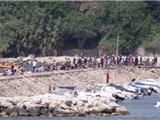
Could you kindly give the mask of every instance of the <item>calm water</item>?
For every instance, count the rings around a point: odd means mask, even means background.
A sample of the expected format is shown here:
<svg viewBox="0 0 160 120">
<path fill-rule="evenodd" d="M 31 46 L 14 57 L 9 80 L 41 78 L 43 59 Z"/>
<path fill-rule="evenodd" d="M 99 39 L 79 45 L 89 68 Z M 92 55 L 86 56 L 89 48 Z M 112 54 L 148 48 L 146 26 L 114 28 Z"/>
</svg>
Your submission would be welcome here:
<svg viewBox="0 0 160 120">
<path fill-rule="evenodd" d="M 160 109 L 156 108 L 153 107 L 153 106 L 156 101 L 160 101 L 160 94 L 157 94 L 155 95 L 144 97 L 138 100 L 133 100 L 125 101 L 122 103 L 121 104 L 127 108 L 129 110 L 130 114 L 125 116 L 116 116 L 100 117 L 102 116 L 94 117 L 16 117 L 4 118 L 0 118 L 0 120 L 160 120 Z"/>
</svg>

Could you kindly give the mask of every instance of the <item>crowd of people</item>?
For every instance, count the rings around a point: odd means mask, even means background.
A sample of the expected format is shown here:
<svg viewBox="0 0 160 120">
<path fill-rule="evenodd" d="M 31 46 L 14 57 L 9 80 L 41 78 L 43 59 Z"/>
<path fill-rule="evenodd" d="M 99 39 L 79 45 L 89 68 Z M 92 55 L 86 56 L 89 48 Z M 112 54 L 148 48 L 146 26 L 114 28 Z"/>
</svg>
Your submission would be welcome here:
<svg viewBox="0 0 160 120">
<path fill-rule="evenodd" d="M 103 68 L 103 69 L 112 67 L 116 66 L 120 67 L 131 66 L 150 66 L 155 67 L 159 66 L 158 63 L 158 57 L 155 56 L 151 58 L 151 57 L 133 56 L 134 55 L 122 56 L 117 56 L 113 55 L 111 56 L 105 56 L 95 57 L 97 56 L 91 57 L 82 57 L 84 56 L 78 57 L 67 57 L 62 61 L 58 61 L 54 60 L 50 63 L 45 62 L 41 62 L 35 59 L 33 60 L 27 60 L 22 62 L 21 66 L 15 65 L 17 64 L 12 64 L 11 66 L 0 71 L 1 74 L 3 75 L 7 75 L 22 74 L 25 72 L 40 72 L 58 70 L 63 70 L 78 69 L 97 68 Z"/>
<path fill-rule="evenodd" d="M 89 68 L 108 68 L 112 66 L 117 66 L 121 67 L 126 66 L 148 66 L 157 67 L 158 65 L 158 57 L 154 57 L 152 58 L 148 57 L 134 56 L 131 55 L 127 56 L 119 56 L 117 57 L 114 55 L 110 56 L 106 56 L 96 57 L 81 57 L 65 58 L 66 59 L 62 62 L 58 62 L 54 61 L 53 64 L 48 64 L 47 70 L 51 70 L 64 69 L 69 70 L 67 69 L 72 69 Z"/>
</svg>

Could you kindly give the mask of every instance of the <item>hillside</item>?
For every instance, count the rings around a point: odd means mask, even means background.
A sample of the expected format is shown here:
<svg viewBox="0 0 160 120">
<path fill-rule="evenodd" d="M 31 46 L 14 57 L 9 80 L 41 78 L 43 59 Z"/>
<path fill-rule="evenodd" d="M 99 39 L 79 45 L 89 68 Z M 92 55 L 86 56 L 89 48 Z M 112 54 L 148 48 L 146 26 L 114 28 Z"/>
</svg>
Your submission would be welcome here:
<svg viewBox="0 0 160 120">
<path fill-rule="evenodd" d="M 32 53 L 39 55 L 52 55 L 54 50 L 61 50 L 77 48 L 82 49 L 88 49 L 97 48 L 102 50 L 109 54 L 115 53 L 117 35 L 121 36 L 120 37 L 120 43 L 119 48 L 121 54 L 127 54 L 134 53 L 139 46 L 144 46 L 145 49 L 153 53 L 158 53 L 160 50 L 160 7 L 160 1 L 134 1 L 126 2 L 122 1 L 120 2 L 116 1 L 96 2 L 69 2 L 33 1 L 16 1 L 12 2 L 6 1 L 0 1 L 0 54 L 5 57 L 16 57 L 19 55 L 26 55 Z"/>
</svg>

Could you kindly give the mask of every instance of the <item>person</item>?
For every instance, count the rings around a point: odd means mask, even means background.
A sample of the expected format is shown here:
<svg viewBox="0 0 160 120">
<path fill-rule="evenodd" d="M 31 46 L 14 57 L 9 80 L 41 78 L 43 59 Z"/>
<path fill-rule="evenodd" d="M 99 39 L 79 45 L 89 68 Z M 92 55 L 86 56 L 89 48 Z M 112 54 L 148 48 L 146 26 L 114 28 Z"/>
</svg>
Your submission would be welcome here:
<svg viewBox="0 0 160 120">
<path fill-rule="evenodd" d="M 143 65 L 143 59 L 141 55 L 140 58 L 140 65 Z"/>
<path fill-rule="evenodd" d="M 136 55 L 134 65 L 137 66 L 139 62 L 138 59 L 138 57 Z"/>
<path fill-rule="evenodd" d="M 106 83 L 108 84 L 109 83 L 110 75 L 108 70 L 106 73 Z"/>
<path fill-rule="evenodd" d="M 52 93 L 52 88 L 51 84 L 49 84 L 48 89 L 48 93 Z"/>
<path fill-rule="evenodd" d="M 104 59 L 102 55 L 100 58 L 100 66 L 103 67 L 104 61 Z"/>
<path fill-rule="evenodd" d="M 11 68 L 11 70 L 13 76 L 15 72 L 14 68 L 14 65 L 12 63 L 10 70 Z"/>
<path fill-rule="evenodd" d="M 35 69 L 37 65 L 37 61 L 35 59 L 32 63 L 33 68 L 33 72 L 35 72 Z"/>
<path fill-rule="evenodd" d="M 154 56 L 153 62 L 153 66 L 157 66 L 158 58 Z"/>
</svg>

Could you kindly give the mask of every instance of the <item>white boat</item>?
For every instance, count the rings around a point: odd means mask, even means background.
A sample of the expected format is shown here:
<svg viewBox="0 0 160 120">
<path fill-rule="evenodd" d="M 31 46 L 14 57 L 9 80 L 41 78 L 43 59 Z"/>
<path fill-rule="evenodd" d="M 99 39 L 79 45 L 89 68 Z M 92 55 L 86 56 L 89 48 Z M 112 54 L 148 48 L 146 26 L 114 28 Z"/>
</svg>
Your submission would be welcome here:
<svg viewBox="0 0 160 120">
<path fill-rule="evenodd" d="M 114 101 L 119 100 L 129 99 L 133 99 L 137 97 L 138 96 L 133 93 L 128 91 L 128 92 L 124 90 L 120 89 L 117 89 L 119 88 L 112 85 L 111 86 L 106 84 L 99 84 L 90 89 L 84 92 L 80 92 L 78 93 L 80 97 L 81 96 L 97 96 L 102 97 L 106 99 L 110 99 Z"/>
<path fill-rule="evenodd" d="M 158 83 L 155 81 L 153 81 L 149 80 L 151 81 L 145 80 L 141 80 L 143 81 L 134 81 L 130 83 L 129 84 L 130 87 L 134 87 L 139 90 L 140 89 L 152 89 L 156 91 L 159 91 L 160 87 Z"/>
<path fill-rule="evenodd" d="M 146 79 L 142 81 L 140 81 L 147 85 L 152 85 L 153 86 L 160 87 L 160 79 Z"/>
</svg>

